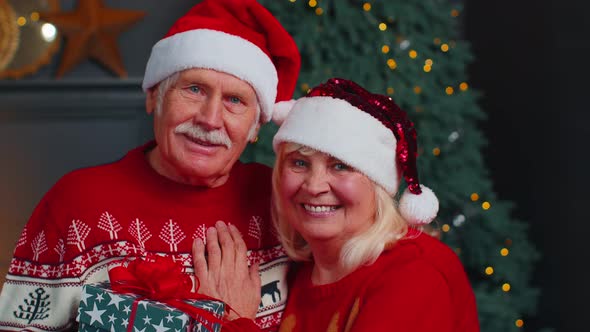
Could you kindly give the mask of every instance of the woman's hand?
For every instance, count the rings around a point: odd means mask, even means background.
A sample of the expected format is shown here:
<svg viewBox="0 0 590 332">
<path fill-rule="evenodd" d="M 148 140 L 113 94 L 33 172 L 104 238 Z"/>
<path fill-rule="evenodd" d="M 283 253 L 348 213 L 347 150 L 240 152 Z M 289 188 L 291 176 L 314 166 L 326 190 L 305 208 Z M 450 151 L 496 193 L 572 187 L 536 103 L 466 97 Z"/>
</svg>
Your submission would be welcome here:
<svg viewBox="0 0 590 332">
<path fill-rule="evenodd" d="M 227 226 L 224 222 L 218 221 L 215 226 L 206 230 L 206 246 L 200 238 L 195 239 L 193 246 L 193 255 L 195 274 L 200 284 L 198 292 L 221 300 L 230 306 L 242 317 L 254 319 L 261 300 L 261 281 L 258 271 L 258 263 L 248 267 L 246 251 L 246 246 L 238 229 L 232 225 Z M 228 319 L 232 320 L 238 317 L 235 312 L 230 311 Z"/>
</svg>

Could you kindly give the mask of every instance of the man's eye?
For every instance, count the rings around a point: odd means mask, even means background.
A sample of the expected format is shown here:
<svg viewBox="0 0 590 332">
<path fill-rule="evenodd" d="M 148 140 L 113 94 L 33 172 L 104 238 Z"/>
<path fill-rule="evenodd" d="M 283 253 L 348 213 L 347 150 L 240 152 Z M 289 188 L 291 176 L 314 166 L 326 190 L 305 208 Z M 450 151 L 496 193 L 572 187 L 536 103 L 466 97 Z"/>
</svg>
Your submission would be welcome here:
<svg viewBox="0 0 590 332">
<path fill-rule="evenodd" d="M 306 166 L 306 164 L 304 160 L 298 159 L 294 159 L 296 160 L 292 160 L 294 161 L 292 162 L 294 166 L 298 167 L 302 167 Z"/>
<path fill-rule="evenodd" d="M 350 168 L 349 166 L 343 163 L 337 163 L 333 165 L 336 170 L 349 170 Z"/>
<path fill-rule="evenodd" d="M 196 86 L 191 86 L 188 88 L 190 92 L 197 93 L 199 93 L 201 91 L 200 87 Z"/>
<path fill-rule="evenodd" d="M 229 97 L 229 101 L 234 104 L 238 104 L 242 102 L 241 101 L 240 98 L 233 96 L 231 97 Z"/>
</svg>

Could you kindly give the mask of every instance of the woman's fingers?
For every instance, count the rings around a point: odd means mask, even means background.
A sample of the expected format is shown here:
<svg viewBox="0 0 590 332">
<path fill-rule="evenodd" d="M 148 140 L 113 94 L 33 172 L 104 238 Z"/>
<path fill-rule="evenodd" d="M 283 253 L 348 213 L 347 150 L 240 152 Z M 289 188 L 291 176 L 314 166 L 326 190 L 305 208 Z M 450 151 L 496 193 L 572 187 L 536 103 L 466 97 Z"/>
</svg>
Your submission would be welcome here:
<svg viewBox="0 0 590 332">
<path fill-rule="evenodd" d="M 195 275 L 199 278 L 206 278 L 208 270 L 206 257 L 205 256 L 205 246 L 201 238 L 196 238 L 193 242 L 192 252 L 193 256 L 193 260 L 195 271 Z"/>
<path fill-rule="evenodd" d="M 215 279 L 220 272 L 221 265 L 222 253 L 219 244 L 217 231 L 215 227 L 209 227 L 206 232 L 206 248 L 208 257 L 207 258 L 209 277 Z"/>
<path fill-rule="evenodd" d="M 195 241 L 193 249 L 195 269 L 195 275 L 200 278 L 204 275 L 203 288 L 208 289 L 209 295 L 216 297 L 227 303 L 239 313 L 254 319 L 260 303 L 260 279 L 257 263 L 248 268 L 247 255 L 247 248 L 239 230 L 235 226 L 219 221 L 214 226 L 206 230 L 206 246 L 199 240 Z M 205 259 L 205 249 L 208 255 Z"/>
<path fill-rule="evenodd" d="M 205 255 L 205 246 L 201 238 L 196 238 L 193 242 L 192 253 L 193 257 L 194 273 L 196 278 L 196 282 L 195 289 L 198 290 L 204 291 L 206 287 L 206 283 L 205 283 L 208 279 L 208 270 L 207 261 Z"/>
<path fill-rule="evenodd" d="M 247 269 L 247 248 L 239 230 L 233 225 L 231 224 L 227 227 L 229 228 L 229 232 L 233 241 L 235 249 L 235 263 L 237 269 Z"/>
<path fill-rule="evenodd" d="M 217 230 L 219 244 L 221 248 L 221 265 L 222 273 L 225 273 L 225 271 L 233 271 L 235 268 L 235 247 L 234 242 L 230 234 L 229 229 L 225 223 L 221 221 L 217 221 L 215 226 Z"/>
<path fill-rule="evenodd" d="M 261 278 L 259 272 L 259 263 L 257 262 L 252 264 L 249 268 L 249 276 L 252 283 L 252 287 L 256 289 L 260 290 L 261 286 Z M 260 294 L 260 292 L 257 293 Z"/>
</svg>

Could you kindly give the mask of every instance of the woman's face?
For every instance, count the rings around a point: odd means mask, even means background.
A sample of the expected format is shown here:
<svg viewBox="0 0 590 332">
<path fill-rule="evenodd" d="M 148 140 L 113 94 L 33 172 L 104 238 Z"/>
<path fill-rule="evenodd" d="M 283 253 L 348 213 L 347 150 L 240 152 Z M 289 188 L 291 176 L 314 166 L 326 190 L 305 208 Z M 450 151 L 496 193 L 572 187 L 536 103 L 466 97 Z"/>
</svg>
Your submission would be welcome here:
<svg viewBox="0 0 590 332">
<path fill-rule="evenodd" d="M 342 245 L 350 238 L 365 231 L 373 222 L 376 208 L 374 184 L 370 179 L 339 160 L 321 152 L 303 153 L 299 150 L 285 154 L 281 167 L 279 175 L 278 197 L 282 210 L 281 214 L 306 241 L 313 245 L 314 241 L 332 241 L 336 245 Z"/>
</svg>

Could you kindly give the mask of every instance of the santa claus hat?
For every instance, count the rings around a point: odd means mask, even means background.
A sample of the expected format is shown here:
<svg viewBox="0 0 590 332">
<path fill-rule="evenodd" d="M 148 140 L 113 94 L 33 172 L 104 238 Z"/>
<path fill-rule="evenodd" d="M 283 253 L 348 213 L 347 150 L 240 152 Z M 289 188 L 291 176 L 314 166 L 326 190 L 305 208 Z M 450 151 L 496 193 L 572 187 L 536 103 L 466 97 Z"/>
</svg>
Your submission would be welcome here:
<svg viewBox="0 0 590 332">
<path fill-rule="evenodd" d="M 400 213 L 410 224 L 427 224 L 435 218 L 439 207 L 438 201 L 433 191 L 419 183 L 416 164 L 417 152 L 417 135 L 413 124 L 391 98 L 383 95 L 372 94 L 355 83 L 347 80 L 335 78 L 314 88 L 303 98 L 279 104 L 272 120 L 281 126 L 273 140 L 273 149 L 278 153 L 278 146 L 285 141 L 304 145 L 337 158 L 361 172 L 383 187 L 392 195 L 397 192 L 400 178 L 404 177 L 408 186 L 402 195 L 399 204 Z"/>
<path fill-rule="evenodd" d="M 144 92 L 176 72 L 191 68 L 202 68 L 211 69 L 233 75 L 249 83 L 256 92 L 261 109 L 261 118 L 264 123 L 271 119 L 274 102 L 290 99 L 294 90 L 300 67 L 300 55 L 294 40 L 273 15 L 255 0 L 205 0 L 196 5 L 187 13 L 176 21 L 165 37 L 154 45 L 147 65 L 142 86 Z"/>
</svg>

